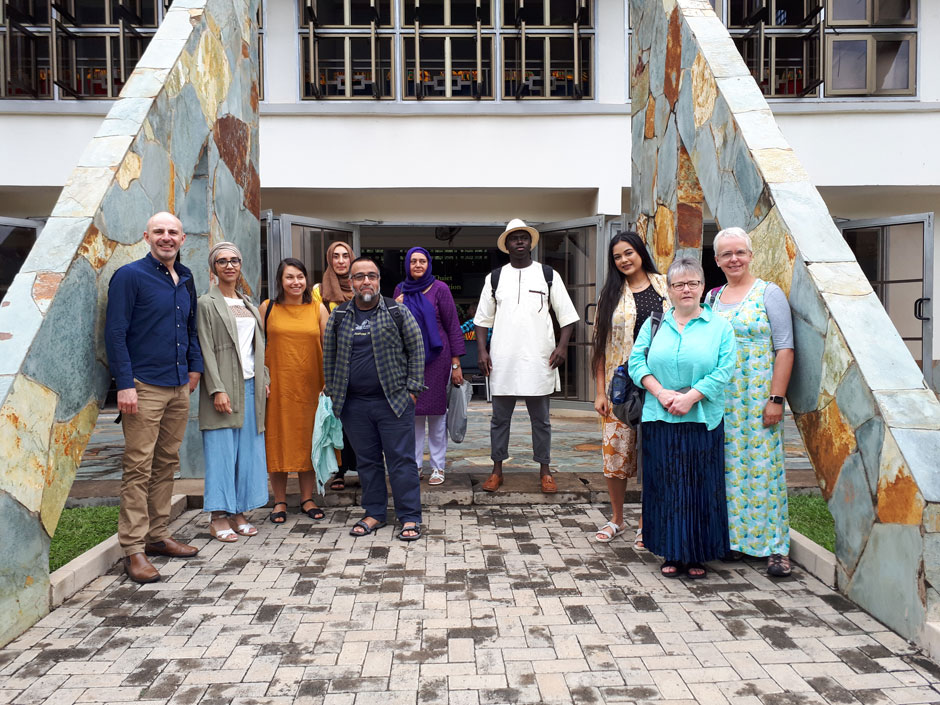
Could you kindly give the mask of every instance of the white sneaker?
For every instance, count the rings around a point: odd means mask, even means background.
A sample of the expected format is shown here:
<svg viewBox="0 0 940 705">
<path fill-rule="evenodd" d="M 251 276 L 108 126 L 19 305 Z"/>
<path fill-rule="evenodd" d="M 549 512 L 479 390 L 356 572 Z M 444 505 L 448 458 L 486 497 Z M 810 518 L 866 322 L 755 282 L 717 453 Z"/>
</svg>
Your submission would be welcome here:
<svg viewBox="0 0 940 705">
<path fill-rule="evenodd" d="M 433 468 L 428 483 L 430 485 L 439 485 L 443 483 L 445 478 L 444 474 L 444 470 L 439 468 Z"/>
</svg>

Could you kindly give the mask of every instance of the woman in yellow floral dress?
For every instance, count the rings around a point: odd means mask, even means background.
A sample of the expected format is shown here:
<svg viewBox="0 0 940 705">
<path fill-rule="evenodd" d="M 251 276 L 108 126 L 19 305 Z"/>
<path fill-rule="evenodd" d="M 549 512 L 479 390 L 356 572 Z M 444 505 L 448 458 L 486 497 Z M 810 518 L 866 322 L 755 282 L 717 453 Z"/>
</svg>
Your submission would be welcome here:
<svg viewBox="0 0 940 705">
<path fill-rule="evenodd" d="M 729 559 L 738 561 L 743 555 L 768 558 L 768 573 L 776 578 L 790 575 L 788 507 L 783 444 L 783 403 L 794 360 L 791 312 L 785 294 L 774 284 L 756 278 L 749 270 L 753 255 L 750 237 L 742 228 L 726 228 L 715 237 L 714 246 L 716 262 L 727 278 L 727 285 L 709 293 L 706 299 L 716 313 L 730 322 L 734 330 L 737 346 L 737 366 L 726 391 L 725 434 L 725 474 L 731 553 Z"/>
<path fill-rule="evenodd" d="M 658 272 L 641 238 L 635 232 L 627 231 L 613 236 L 608 247 L 607 277 L 598 301 L 593 344 L 592 365 L 595 377 L 595 409 L 603 420 L 603 468 L 611 502 L 611 520 L 596 531 L 596 541 L 607 543 L 627 528 L 622 516 L 627 480 L 637 474 L 637 432 L 613 416 L 608 391 L 614 371 L 628 360 L 637 332 L 654 310 L 668 308 L 666 278 Z M 636 545 L 642 549 L 641 527 L 637 533 Z"/>
</svg>

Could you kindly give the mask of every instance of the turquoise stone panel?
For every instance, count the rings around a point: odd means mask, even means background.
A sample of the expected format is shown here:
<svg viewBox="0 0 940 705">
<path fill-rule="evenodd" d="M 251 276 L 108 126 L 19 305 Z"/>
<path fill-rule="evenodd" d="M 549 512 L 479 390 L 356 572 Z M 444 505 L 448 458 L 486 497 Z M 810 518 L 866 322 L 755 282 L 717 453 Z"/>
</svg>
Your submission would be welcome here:
<svg viewBox="0 0 940 705">
<path fill-rule="evenodd" d="M 692 82 L 689 74 L 684 72 L 675 111 L 677 127 L 681 140 L 687 151 L 691 152 L 695 141 L 696 130 L 694 120 L 692 88 Z"/>
<path fill-rule="evenodd" d="M 822 361 L 825 337 L 814 328 L 810 326 L 800 317 L 794 316 L 793 321 L 794 342 L 798 353 L 795 357 L 793 372 L 788 389 L 787 398 L 791 410 L 798 414 L 814 411 L 817 407 L 822 373 Z"/>
<path fill-rule="evenodd" d="M 188 235 L 181 248 L 180 258 L 183 263 L 192 270 L 197 293 L 201 294 L 208 291 L 209 285 L 208 253 L 209 249 L 208 235 Z"/>
<path fill-rule="evenodd" d="M 651 13 L 652 27 L 652 40 L 649 59 L 650 73 L 650 92 L 658 99 L 663 96 L 663 92 L 665 69 L 665 52 L 668 28 L 664 12 L 654 11 Z"/>
<path fill-rule="evenodd" d="M 793 315 L 801 317 L 809 325 L 825 336 L 828 331 L 828 314 L 825 308 L 825 304 L 820 295 L 815 288 L 802 257 L 797 256 L 793 268 L 792 281 L 789 296 L 789 301 Z"/>
<path fill-rule="evenodd" d="M 16 539 L 4 541 L 3 556 L 3 568 L 0 572 L 0 647 L 47 614 L 49 610 L 48 596 L 49 586 L 48 570 L 49 550 L 49 538 L 42 526 L 38 516 L 29 512 L 18 502 L 5 492 L 0 491 L 0 536 Z"/>
<path fill-rule="evenodd" d="M 21 273 L 41 271 L 66 272 L 92 221 L 91 217 L 77 218 L 66 218 L 54 217 L 48 219 L 20 270 Z"/>
<path fill-rule="evenodd" d="M 872 530 L 870 538 L 846 591 L 849 598 L 907 639 L 916 639 L 920 634 L 925 615 L 925 606 L 920 596 L 920 586 L 919 573 L 921 569 L 923 545 L 920 533 L 920 527 L 894 524 L 876 524 Z"/>
<path fill-rule="evenodd" d="M 806 182 L 797 183 L 777 183 L 769 186 L 771 194 L 799 249 L 801 255 L 806 262 L 854 262 L 855 257 L 839 230 L 835 226 L 824 202 L 813 185 Z"/>
<path fill-rule="evenodd" d="M 940 534 L 934 533 L 929 533 L 924 535 L 924 553 L 925 577 L 928 582 L 935 586 L 940 586 Z"/>
<path fill-rule="evenodd" d="M 734 164 L 734 176 L 743 200 L 746 213 L 750 217 L 762 195 L 764 187 L 764 183 L 748 152 L 741 142 L 737 142 L 736 154 Z"/>
<path fill-rule="evenodd" d="M 184 183 L 188 185 L 192 178 L 204 145 L 209 138 L 209 130 L 204 120 L 193 119 L 193 115 L 201 116 L 201 107 L 194 88 L 191 84 L 186 84 L 177 99 L 177 107 L 172 120 L 172 140 L 170 154 L 179 175 L 184 178 Z"/>
<path fill-rule="evenodd" d="M 855 434 L 857 444 L 863 463 L 870 490 L 873 497 L 877 496 L 877 489 L 880 472 L 880 458 L 884 437 L 884 424 L 880 417 L 874 417 L 857 427 Z"/>
<path fill-rule="evenodd" d="M 928 502 L 940 502 L 940 473 L 938 469 L 940 465 L 940 433 L 926 430 L 893 428 L 891 432 L 905 461 L 924 498 Z"/>
<path fill-rule="evenodd" d="M 147 220 L 158 210 L 142 187 L 140 180 L 133 180 L 126 192 L 116 185 L 110 188 L 95 219 L 96 226 L 109 239 L 126 244 L 131 244 L 140 241 L 146 229 Z"/>
<path fill-rule="evenodd" d="M 154 107 L 147 119 L 152 129 L 153 139 L 149 140 L 144 132 L 139 135 L 135 144 L 135 149 L 139 154 L 143 152 L 145 143 L 154 142 L 165 147 L 171 143 L 171 123 L 173 111 L 170 106 L 170 102 L 165 93 L 161 93 L 155 101 Z"/>
<path fill-rule="evenodd" d="M 23 359 L 28 352 L 36 334 L 42 323 L 42 315 L 32 298 L 31 293 L 36 274 L 20 272 L 14 277 L 3 300 L 7 305 L 0 307 L 0 333 L 9 333 L 10 337 L 0 341 L 0 375 L 14 375 L 19 372 Z"/>
<path fill-rule="evenodd" d="M 672 115 L 668 100 L 661 95 L 656 97 L 655 110 L 655 131 L 657 138 L 662 138 L 666 130 L 669 121 Z"/>
<path fill-rule="evenodd" d="M 678 166 L 678 153 L 679 145 L 675 120 L 670 118 L 666 128 L 662 145 L 658 152 L 657 186 L 658 199 L 672 210 L 676 208 L 677 199 L 676 188 L 676 182 Z"/>
<path fill-rule="evenodd" d="M 97 297 L 96 276 L 87 260 L 78 257 L 61 283 L 48 312 L 25 361 L 23 371 L 27 375 L 57 393 L 59 397 L 56 413 L 56 422 L 67 421 L 80 411 L 96 393 L 95 377 L 88 373 L 95 368 L 95 320 Z"/>
<path fill-rule="evenodd" d="M 875 520 L 875 513 L 870 488 L 861 456 L 856 452 L 849 455 L 843 465 L 828 505 L 835 523 L 836 537 L 836 555 L 847 574 L 851 575 L 866 543 Z"/>
<path fill-rule="evenodd" d="M 714 213 L 715 204 L 719 203 L 721 188 L 721 173 L 718 168 L 715 144 L 711 130 L 706 128 L 697 131 L 693 149 L 689 151 L 691 161 L 695 167 L 698 178 L 706 200 Z"/>
<path fill-rule="evenodd" d="M 831 315 L 838 326 L 849 348 L 856 360 L 863 378 L 872 390 L 918 388 L 924 385 L 922 372 L 909 353 L 906 345 L 892 323 L 877 296 L 872 293 L 865 296 L 851 296 L 828 294 L 823 295 Z"/>
<path fill-rule="evenodd" d="M 681 55 L 680 69 L 687 69 L 692 66 L 698 53 L 698 51 L 694 36 L 687 22 L 680 23 Z"/>
<path fill-rule="evenodd" d="M 748 211 L 733 174 L 729 172 L 722 172 L 722 179 L 720 200 L 716 208 L 712 208 L 719 225 L 722 229 L 733 226 L 746 227 L 748 220 Z"/>
<path fill-rule="evenodd" d="M 874 398 L 862 379 L 856 364 L 852 363 L 847 370 L 839 384 L 836 394 L 837 403 L 842 414 L 853 428 L 857 428 L 875 415 L 876 410 Z"/>
<path fill-rule="evenodd" d="M 152 205 L 152 213 L 157 211 L 170 210 L 170 186 L 175 179 L 171 178 L 171 165 L 166 147 L 162 144 L 146 141 L 139 146 L 142 163 L 146 165 L 139 178 L 139 182 Z"/>
<path fill-rule="evenodd" d="M 205 476 L 205 461 L 201 433 L 199 429 L 198 418 L 191 413 L 187 426 L 183 442 L 180 449 L 180 476 L 184 478 L 199 478 Z M 195 400 L 199 394 L 193 394 L 191 399 Z"/>
<path fill-rule="evenodd" d="M 653 34 L 651 28 L 654 15 L 659 13 L 659 9 L 653 7 L 642 1 L 636 0 L 631 0 L 630 5 L 630 23 L 633 30 L 633 38 L 642 51 L 650 48 Z"/>
<path fill-rule="evenodd" d="M 187 234 L 204 233 L 209 233 L 209 205 L 208 181 L 207 177 L 201 177 L 193 180 L 187 192 L 177 199 L 178 213 L 184 230 Z"/>
</svg>

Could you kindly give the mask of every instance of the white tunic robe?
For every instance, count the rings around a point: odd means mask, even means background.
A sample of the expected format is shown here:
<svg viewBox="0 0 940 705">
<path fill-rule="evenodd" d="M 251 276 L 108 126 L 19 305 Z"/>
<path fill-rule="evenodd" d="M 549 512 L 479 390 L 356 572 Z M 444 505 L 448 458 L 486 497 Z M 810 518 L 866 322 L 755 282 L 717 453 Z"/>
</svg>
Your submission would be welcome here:
<svg viewBox="0 0 940 705">
<path fill-rule="evenodd" d="M 555 271 L 551 289 L 547 285 L 541 264 L 533 262 L 529 267 L 518 269 L 508 264 L 502 268 L 494 303 L 490 275 L 486 276 L 474 321 L 475 326 L 494 329 L 489 351 L 493 367 L 490 377 L 490 393 L 495 396 L 545 396 L 560 390 L 560 377 L 557 369 L 553 370 L 549 364 L 549 358 L 556 345 L 550 311 L 554 311 L 559 326 L 563 327 L 578 321 L 579 317 L 559 275 Z"/>
</svg>

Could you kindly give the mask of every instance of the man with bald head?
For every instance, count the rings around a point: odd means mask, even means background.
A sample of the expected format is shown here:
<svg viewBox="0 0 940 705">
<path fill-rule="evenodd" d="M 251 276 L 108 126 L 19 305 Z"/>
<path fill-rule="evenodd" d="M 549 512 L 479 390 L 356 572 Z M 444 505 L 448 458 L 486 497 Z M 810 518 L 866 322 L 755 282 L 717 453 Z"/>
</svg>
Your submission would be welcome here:
<svg viewBox="0 0 940 705">
<path fill-rule="evenodd" d="M 179 450 L 187 423 L 190 395 L 196 388 L 204 368 L 196 330 L 196 299 L 192 273 L 176 259 L 185 237 L 181 222 L 171 213 L 161 212 L 150 217 L 143 238 L 151 250 L 142 258 L 118 268 L 110 280 L 105 335 L 109 365 L 116 384 L 125 440 L 118 535 L 125 554 L 124 567 L 130 579 L 140 583 L 156 582 L 161 576 L 146 556 L 192 557 L 198 549 L 173 540 L 168 527 L 174 475 L 179 468 Z"/>
</svg>

